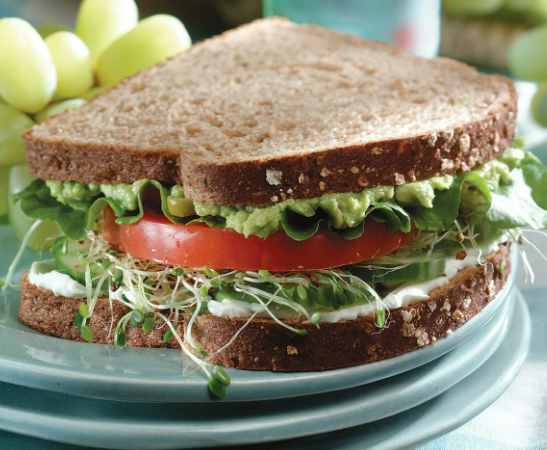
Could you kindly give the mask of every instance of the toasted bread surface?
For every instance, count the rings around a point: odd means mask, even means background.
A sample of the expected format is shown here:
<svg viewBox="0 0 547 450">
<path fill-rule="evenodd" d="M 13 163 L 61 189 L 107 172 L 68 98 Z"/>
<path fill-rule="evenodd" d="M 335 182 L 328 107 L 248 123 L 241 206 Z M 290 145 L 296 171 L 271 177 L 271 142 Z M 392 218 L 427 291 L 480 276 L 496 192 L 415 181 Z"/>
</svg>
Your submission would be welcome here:
<svg viewBox="0 0 547 450">
<path fill-rule="evenodd" d="M 168 184 L 183 184 L 186 196 L 198 201 L 222 204 L 270 204 L 289 198 L 310 198 L 333 192 L 357 191 L 379 185 L 395 185 L 467 169 L 494 158 L 509 146 L 515 133 L 516 95 L 512 82 L 500 76 L 482 74 L 466 65 L 443 58 L 424 59 L 386 45 L 314 26 L 299 26 L 278 18 L 255 22 L 196 45 L 189 50 L 125 80 L 83 105 L 79 110 L 66 112 L 33 127 L 24 134 L 28 164 L 36 178 L 99 183 L 130 183 L 146 177 Z"/>
<path fill-rule="evenodd" d="M 391 311 L 385 328 L 380 331 L 376 325 L 374 315 L 333 323 L 321 322 L 319 330 L 310 322 L 286 321 L 290 326 L 308 329 L 308 336 L 300 336 L 269 319 L 254 319 L 242 330 L 232 344 L 217 354 L 247 322 L 247 318 L 220 318 L 207 313 L 198 316 L 192 328 L 193 338 L 211 357 L 212 362 L 243 369 L 285 371 L 302 371 L 332 369 L 366 363 L 398 355 L 429 344 L 465 323 L 491 302 L 505 285 L 510 272 L 510 249 L 503 245 L 486 258 L 486 264 L 470 266 L 461 270 L 445 285 L 429 292 L 429 299 Z M 81 300 L 56 296 L 50 291 L 34 286 L 28 282 L 28 277 L 25 273 L 21 280 L 21 304 L 19 317 L 22 323 L 41 332 L 66 339 L 82 340 L 73 320 Z M 99 299 L 90 323 L 95 343 L 113 344 L 113 331 L 117 323 L 130 309 L 119 302 L 114 302 L 111 309 L 108 299 Z M 166 328 L 158 325 L 151 333 L 144 333 L 140 327 L 127 329 L 127 345 L 137 347 L 179 347 L 175 337 L 165 344 L 162 339 Z M 178 333 L 189 346 L 185 334 L 189 316 L 182 315 Z M 504 259 L 504 270 L 499 269 Z"/>
</svg>

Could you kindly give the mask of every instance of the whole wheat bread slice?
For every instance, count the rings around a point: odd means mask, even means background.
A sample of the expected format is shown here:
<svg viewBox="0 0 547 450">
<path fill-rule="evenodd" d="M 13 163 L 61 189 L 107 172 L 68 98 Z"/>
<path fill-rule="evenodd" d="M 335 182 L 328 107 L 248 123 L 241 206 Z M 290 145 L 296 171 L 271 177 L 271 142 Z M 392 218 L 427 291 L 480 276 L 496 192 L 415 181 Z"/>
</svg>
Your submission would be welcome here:
<svg viewBox="0 0 547 450">
<path fill-rule="evenodd" d="M 270 319 L 255 319 L 244 328 L 233 343 L 220 353 L 214 354 L 227 344 L 240 328 L 247 322 L 246 318 L 219 318 L 208 313 L 198 316 L 193 326 L 194 341 L 210 355 L 215 355 L 210 361 L 230 367 L 258 370 L 297 371 L 332 369 L 380 360 L 413 350 L 431 343 L 465 323 L 492 301 L 506 283 L 511 268 L 509 248 L 503 245 L 485 259 L 489 264 L 469 266 L 461 270 L 451 279 L 449 284 L 430 291 L 428 299 L 407 307 L 391 310 L 389 325 L 378 333 L 374 315 L 334 323 L 321 322 L 319 330 L 309 322 L 287 321 L 292 327 L 308 329 L 308 336 L 301 336 L 279 325 Z M 73 320 L 81 300 L 55 296 L 51 291 L 29 284 L 26 273 L 21 280 L 21 303 L 19 317 L 22 323 L 41 332 L 66 339 L 83 341 Z M 95 343 L 113 344 L 113 330 L 118 322 L 130 309 L 120 302 L 114 302 L 112 311 L 108 299 L 99 299 L 89 325 L 93 331 Z M 140 327 L 127 329 L 127 345 L 137 347 L 179 347 L 175 337 L 165 344 L 162 339 L 167 327 L 157 328 L 145 334 Z M 178 329 L 179 335 L 184 339 L 189 316 L 182 315 Z M 500 266 L 505 258 L 504 270 L 500 272 Z"/>
<path fill-rule="evenodd" d="M 504 77 L 484 75 L 463 64 L 442 58 L 424 59 L 395 49 L 390 46 L 314 26 L 298 26 L 282 19 L 260 20 L 193 46 L 190 50 L 130 78 L 83 105 L 80 110 L 66 112 L 31 128 L 24 136 L 30 170 L 38 178 L 100 183 L 130 183 L 146 177 L 170 184 L 183 184 L 187 196 L 198 201 L 231 204 L 266 204 L 290 198 L 309 198 L 332 192 L 356 191 L 379 185 L 395 185 L 470 168 L 495 157 L 506 149 L 515 135 L 516 95 L 512 82 Z"/>
</svg>

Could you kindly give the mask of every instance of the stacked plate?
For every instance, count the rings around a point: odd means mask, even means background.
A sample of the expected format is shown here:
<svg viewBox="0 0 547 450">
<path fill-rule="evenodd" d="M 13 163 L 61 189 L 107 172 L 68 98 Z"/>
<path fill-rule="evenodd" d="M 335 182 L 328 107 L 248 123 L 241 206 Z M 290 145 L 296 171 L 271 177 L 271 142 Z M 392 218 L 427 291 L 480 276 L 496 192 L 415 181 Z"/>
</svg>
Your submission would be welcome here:
<svg viewBox="0 0 547 450">
<path fill-rule="evenodd" d="M 70 449 L 71 445 L 60 446 L 51 442 L 106 448 L 167 449 L 213 447 L 272 443 L 271 448 L 330 448 L 409 449 L 456 428 L 491 404 L 508 386 L 524 361 L 530 341 L 530 320 L 526 305 L 511 280 L 498 297 L 479 314 L 452 334 L 416 351 L 390 359 L 356 367 L 331 371 L 293 374 L 228 370 L 232 381 L 227 397 L 221 400 L 211 399 L 205 378 L 182 361 L 180 351 L 161 349 L 116 349 L 109 346 L 73 342 L 42 335 L 19 324 L 17 319 L 19 294 L 14 290 L 0 297 L 0 427 L 0 441 L 6 449 L 55 448 Z M 14 250 L 9 229 L 0 227 L 1 273 L 5 273 Z"/>
</svg>

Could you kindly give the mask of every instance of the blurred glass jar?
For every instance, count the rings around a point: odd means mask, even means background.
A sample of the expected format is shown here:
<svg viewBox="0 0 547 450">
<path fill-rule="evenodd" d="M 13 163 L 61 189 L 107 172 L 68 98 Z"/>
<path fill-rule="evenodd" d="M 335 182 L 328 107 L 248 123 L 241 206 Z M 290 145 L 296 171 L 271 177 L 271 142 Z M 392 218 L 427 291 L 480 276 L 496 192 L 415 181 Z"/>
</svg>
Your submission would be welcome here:
<svg viewBox="0 0 547 450">
<path fill-rule="evenodd" d="M 436 56 L 438 51 L 440 30 L 440 0 L 263 0 L 263 11 L 264 17 L 275 16 L 283 16 L 297 23 L 312 23 L 368 38 L 385 42 L 420 56 L 429 57 Z"/>
</svg>

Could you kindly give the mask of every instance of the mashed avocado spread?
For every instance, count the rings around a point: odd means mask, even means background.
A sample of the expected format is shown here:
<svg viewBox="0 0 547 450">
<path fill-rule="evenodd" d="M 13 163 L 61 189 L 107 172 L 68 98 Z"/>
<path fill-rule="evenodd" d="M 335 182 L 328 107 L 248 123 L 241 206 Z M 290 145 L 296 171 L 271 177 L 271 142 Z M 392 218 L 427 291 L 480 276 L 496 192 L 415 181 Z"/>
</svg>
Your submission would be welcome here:
<svg viewBox="0 0 547 450">
<path fill-rule="evenodd" d="M 65 182 L 54 180 L 47 180 L 46 184 L 50 190 L 52 196 L 62 203 L 76 209 L 83 203 L 85 204 L 101 194 L 116 201 L 126 210 L 131 211 L 138 208 L 138 197 L 142 187 L 149 180 L 139 180 L 132 184 L 97 184 L 91 183 L 87 184 L 71 181 Z"/>
<path fill-rule="evenodd" d="M 381 186 L 357 192 L 327 194 L 317 198 L 307 199 L 289 199 L 279 203 L 270 205 L 251 205 L 245 206 L 221 205 L 193 202 L 196 215 L 203 217 L 215 216 L 225 218 L 225 228 L 233 229 L 248 236 L 253 235 L 264 237 L 280 229 L 285 211 L 290 211 L 305 217 L 312 217 L 321 209 L 328 217 L 330 225 L 334 228 L 341 229 L 354 227 L 362 221 L 370 207 L 386 201 L 391 201 L 403 206 L 421 206 L 432 209 L 436 192 L 450 188 L 456 178 L 461 175 L 455 174 L 431 178 L 398 186 Z M 53 197 L 61 203 L 77 209 L 86 209 L 82 206 L 96 197 L 103 195 L 116 201 L 126 210 L 131 211 L 138 209 L 138 198 L 148 180 L 140 180 L 132 184 L 84 184 L 77 182 L 65 182 L 50 180 L 46 183 Z M 492 192 L 499 187 L 500 181 L 507 181 L 510 177 L 510 171 L 519 165 L 525 155 L 523 150 L 512 148 L 497 158 L 485 164 L 476 166 L 472 170 L 482 177 Z M 169 196 L 175 199 L 184 198 L 182 186 L 175 186 L 169 189 Z M 464 188 L 463 197 L 468 192 Z"/>
</svg>

